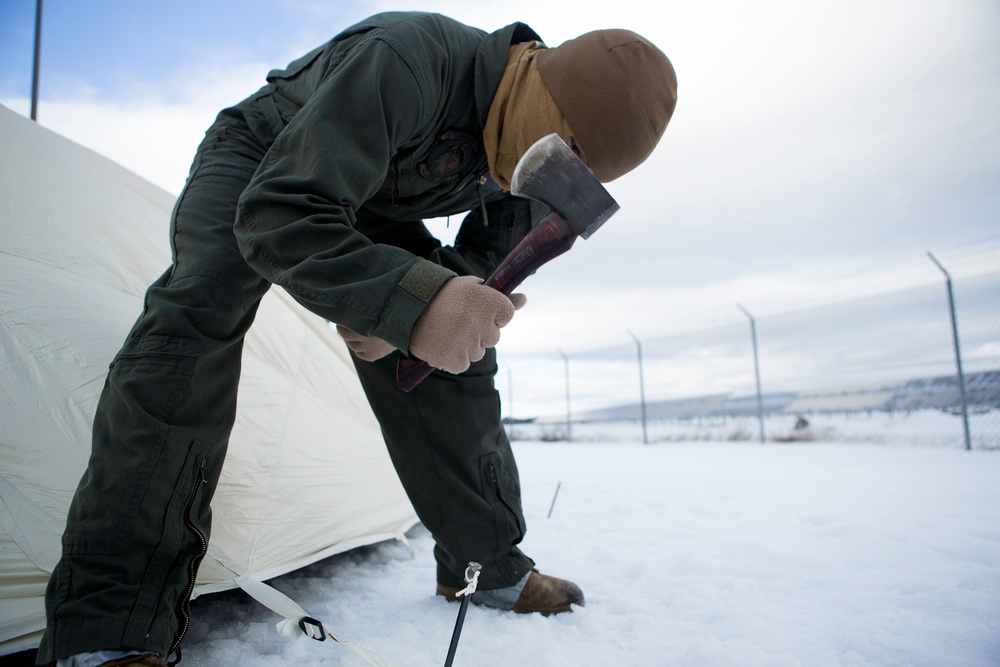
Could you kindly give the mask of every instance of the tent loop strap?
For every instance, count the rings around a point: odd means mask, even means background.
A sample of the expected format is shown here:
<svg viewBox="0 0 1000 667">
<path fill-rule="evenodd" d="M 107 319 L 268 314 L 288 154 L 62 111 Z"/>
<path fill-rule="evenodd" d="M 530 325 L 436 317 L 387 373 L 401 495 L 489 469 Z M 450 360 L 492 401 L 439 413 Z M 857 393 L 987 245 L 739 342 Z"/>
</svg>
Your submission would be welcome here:
<svg viewBox="0 0 1000 667">
<path fill-rule="evenodd" d="M 322 622 L 314 618 L 307 616 L 300 618 L 298 624 L 304 635 L 318 641 L 325 641 L 327 637 Z"/>
<path fill-rule="evenodd" d="M 327 637 L 354 654 L 372 667 L 392 667 L 389 662 L 373 651 L 356 645 L 336 635 L 319 620 L 309 615 L 293 600 L 276 589 L 252 577 L 244 575 L 236 578 L 235 583 L 253 598 L 283 618 L 276 626 L 278 633 L 284 636 L 295 638 L 304 635 L 322 642 Z"/>
</svg>

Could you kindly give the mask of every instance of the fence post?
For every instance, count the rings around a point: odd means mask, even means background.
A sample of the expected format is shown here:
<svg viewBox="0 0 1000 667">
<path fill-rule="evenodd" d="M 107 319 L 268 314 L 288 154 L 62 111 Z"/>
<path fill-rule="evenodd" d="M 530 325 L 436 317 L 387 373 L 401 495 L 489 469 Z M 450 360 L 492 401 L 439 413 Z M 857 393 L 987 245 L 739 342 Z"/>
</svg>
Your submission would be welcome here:
<svg viewBox="0 0 1000 667">
<path fill-rule="evenodd" d="M 40 61 L 41 39 L 42 0 L 36 0 L 35 34 L 34 45 L 33 71 L 31 97 L 30 118 L 33 121 L 37 121 L 38 92 L 39 83 Z"/>
<path fill-rule="evenodd" d="M 646 402 L 644 388 L 643 361 L 641 342 L 631 331 L 627 331 L 630 337 L 634 340 L 637 347 L 638 362 L 639 372 L 641 408 L 641 417 L 643 440 L 643 444 L 648 444 L 647 419 Z"/>
<path fill-rule="evenodd" d="M 568 443 L 572 441 L 571 430 L 570 390 L 569 369 L 569 357 L 559 349 L 556 350 L 564 358 L 565 378 L 566 402 L 566 416 L 567 438 Z"/>
<path fill-rule="evenodd" d="M 760 441 L 763 445 L 765 441 L 764 416 L 762 400 L 761 385 L 759 367 L 758 350 L 755 320 L 753 317 L 741 304 L 737 303 L 737 307 L 747 316 L 750 321 L 751 327 L 755 370 L 757 402 L 760 437 Z"/>
<path fill-rule="evenodd" d="M 966 391 L 964 376 L 962 365 L 956 314 L 951 276 L 939 261 L 928 250 L 927 255 L 941 271 L 945 275 L 950 314 L 957 371 L 957 377 L 959 385 L 962 411 L 965 446 L 966 450 L 971 450 L 971 442 Z"/>
</svg>

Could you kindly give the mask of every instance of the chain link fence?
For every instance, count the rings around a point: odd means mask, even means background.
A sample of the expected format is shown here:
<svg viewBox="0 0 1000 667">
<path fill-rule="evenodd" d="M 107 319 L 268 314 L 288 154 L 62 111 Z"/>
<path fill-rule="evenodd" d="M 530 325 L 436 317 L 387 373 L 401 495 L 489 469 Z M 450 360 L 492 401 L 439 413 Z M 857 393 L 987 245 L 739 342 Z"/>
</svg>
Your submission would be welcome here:
<svg viewBox="0 0 1000 667">
<path fill-rule="evenodd" d="M 500 357 L 501 369 L 497 382 L 512 439 L 575 440 L 611 440 L 641 442 L 744 440 L 750 442 L 828 441 L 1000 449 L 1000 245 L 960 249 L 831 284 L 804 297 L 783 297 L 764 304 L 734 304 L 729 322 L 708 328 L 643 339 L 623 330 L 621 345 L 531 357 Z M 947 282 L 951 283 L 962 373 L 960 378 Z"/>
</svg>

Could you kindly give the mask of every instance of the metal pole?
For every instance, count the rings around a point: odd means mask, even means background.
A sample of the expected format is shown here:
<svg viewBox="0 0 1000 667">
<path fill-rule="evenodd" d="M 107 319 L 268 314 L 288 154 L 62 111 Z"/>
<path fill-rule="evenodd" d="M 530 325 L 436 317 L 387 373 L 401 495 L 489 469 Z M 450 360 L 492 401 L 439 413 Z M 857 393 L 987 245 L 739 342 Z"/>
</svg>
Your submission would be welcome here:
<svg viewBox="0 0 1000 667">
<path fill-rule="evenodd" d="M 960 389 L 965 445 L 966 450 L 971 450 L 971 441 L 968 417 L 968 411 L 966 390 L 961 358 L 959 337 L 951 276 L 939 261 L 934 257 L 932 253 L 928 252 L 929 257 L 946 277 L 946 284 L 949 303 L 953 340 L 957 371 L 957 377 Z"/>
<path fill-rule="evenodd" d="M 631 331 L 626 331 L 634 341 L 637 347 L 640 387 L 641 409 L 641 418 L 643 438 L 643 443 L 648 445 L 647 418 L 646 402 L 644 388 L 643 361 L 641 342 Z"/>
<path fill-rule="evenodd" d="M 468 585 L 461 593 L 463 594 L 456 622 L 446 658 L 445 667 L 451 667 L 453 663 L 470 600 L 477 588 L 479 576 L 483 567 L 478 562 L 469 562 L 465 572 L 465 580 Z"/>
<path fill-rule="evenodd" d="M 37 111 L 39 80 L 40 62 L 41 34 L 42 6 L 42 0 L 36 0 L 35 36 L 34 47 L 33 77 L 31 97 L 30 119 L 37 122 Z"/>
<path fill-rule="evenodd" d="M 566 416 L 567 438 L 568 443 L 572 441 L 571 430 L 570 388 L 569 371 L 569 359 L 567 355 L 560 350 L 556 350 L 564 358 L 566 398 Z"/>
<path fill-rule="evenodd" d="M 747 316 L 750 321 L 751 325 L 754 359 L 756 382 L 757 402 L 760 437 L 760 441 L 763 445 L 765 442 L 764 417 L 759 367 L 758 348 L 755 321 L 753 317 L 742 305 L 737 303 L 737 307 Z"/>
</svg>

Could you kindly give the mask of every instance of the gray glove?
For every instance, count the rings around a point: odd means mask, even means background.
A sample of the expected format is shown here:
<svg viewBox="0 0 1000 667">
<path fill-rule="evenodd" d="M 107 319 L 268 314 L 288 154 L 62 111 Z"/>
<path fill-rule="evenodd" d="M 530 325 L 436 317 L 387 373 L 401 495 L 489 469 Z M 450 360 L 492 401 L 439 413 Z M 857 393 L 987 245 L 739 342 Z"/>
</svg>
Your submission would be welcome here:
<svg viewBox="0 0 1000 667">
<path fill-rule="evenodd" d="M 374 361 L 382 358 L 394 351 L 397 349 L 389 343 L 379 338 L 375 337 L 364 336 L 338 324 L 336 328 L 339 334 L 343 337 L 349 348 L 357 357 L 365 361 Z"/>
<path fill-rule="evenodd" d="M 524 294 L 515 294 L 509 297 L 498 291 L 482 284 L 482 280 L 474 276 L 459 276 L 447 280 L 414 325 L 409 344 L 411 353 L 434 367 L 455 374 L 463 372 L 474 362 L 483 358 L 486 348 L 495 346 L 499 342 L 501 328 L 509 323 L 518 309 L 527 303 Z"/>
</svg>

